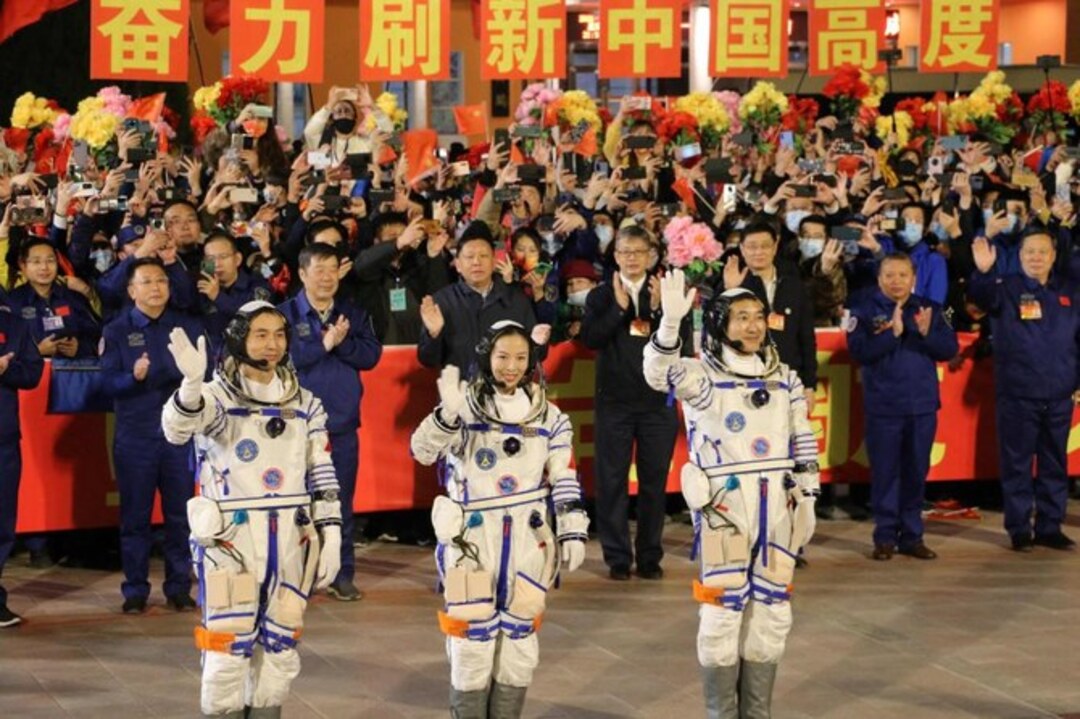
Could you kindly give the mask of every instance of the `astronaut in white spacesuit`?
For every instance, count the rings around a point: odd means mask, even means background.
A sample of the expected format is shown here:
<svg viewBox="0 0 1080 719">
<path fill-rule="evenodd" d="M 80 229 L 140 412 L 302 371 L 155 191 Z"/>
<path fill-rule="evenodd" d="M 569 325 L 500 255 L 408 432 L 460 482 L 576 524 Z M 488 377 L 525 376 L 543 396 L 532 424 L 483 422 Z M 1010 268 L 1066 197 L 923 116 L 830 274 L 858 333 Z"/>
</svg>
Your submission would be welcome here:
<svg viewBox="0 0 1080 719">
<path fill-rule="evenodd" d="M 663 321 L 644 352 L 644 374 L 651 387 L 671 391 L 682 401 L 691 460 L 682 468 L 682 490 L 694 519 L 701 574 L 694 584 L 694 598 L 701 603 L 697 644 L 704 685 L 708 718 L 769 719 L 776 672 L 792 622 L 790 603 L 795 556 L 811 537 L 815 528 L 814 505 L 819 492 L 817 445 L 808 420 L 804 388 L 795 372 L 782 363 L 768 334 L 764 304 L 748 289 L 731 289 L 717 296 L 705 305 L 701 359 L 679 359 L 679 323 L 693 305 L 695 290 L 686 291 L 684 274 L 677 269 L 661 280 Z"/>
<path fill-rule="evenodd" d="M 569 418 L 546 399 L 543 383 L 530 381 L 536 368 L 536 349 L 525 328 L 513 321 L 496 322 L 477 348 L 479 371 L 470 385 L 460 381 L 458 369 L 448 365 L 438 381 L 441 404 L 422 422 L 412 436 L 411 449 L 416 460 L 427 466 L 444 459 L 447 494 L 436 499 L 431 515 L 438 542 L 435 560 L 444 590 L 445 610 L 439 612 L 440 629 L 446 634 L 451 673 L 450 710 L 454 719 L 509 719 L 519 717 L 539 658 L 537 636 L 547 592 L 559 574 L 560 560 L 573 572 L 584 559 L 588 522 L 572 457 L 572 430 Z"/>
<path fill-rule="evenodd" d="M 341 513 L 337 481 L 328 451 L 324 409 L 319 399 L 301 387 L 288 358 L 289 328 L 284 317 L 268 302 L 256 301 L 244 304 L 225 330 L 223 352 L 212 382 L 202 383 L 207 361 L 204 337 L 194 347 L 182 329 L 172 331 L 169 348 L 186 379 L 163 409 L 162 424 L 167 440 L 179 445 L 194 437 L 199 491 L 187 506 L 203 622 L 196 630 L 196 644 L 203 652 L 201 708 L 206 716 L 278 718 L 292 681 L 299 674 L 300 662 L 296 647 L 309 594 L 331 583 L 339 568 Z"/>
</svg>

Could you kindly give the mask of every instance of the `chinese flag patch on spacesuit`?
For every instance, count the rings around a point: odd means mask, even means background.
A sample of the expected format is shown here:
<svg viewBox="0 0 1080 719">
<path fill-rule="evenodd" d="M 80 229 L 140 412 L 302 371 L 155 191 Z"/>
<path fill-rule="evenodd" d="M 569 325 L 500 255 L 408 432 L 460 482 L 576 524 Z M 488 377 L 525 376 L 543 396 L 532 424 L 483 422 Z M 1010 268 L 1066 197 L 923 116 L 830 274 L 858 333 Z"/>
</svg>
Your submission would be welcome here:
<svg viewBox="0 0 1080 719">
<path fill-rule="evenodd" d="M 1066 307 L 1071 307 L 1071 298 L 1068 296 L 1059 296 L 1059 302 L 1061 306 Z"/>
</svg>

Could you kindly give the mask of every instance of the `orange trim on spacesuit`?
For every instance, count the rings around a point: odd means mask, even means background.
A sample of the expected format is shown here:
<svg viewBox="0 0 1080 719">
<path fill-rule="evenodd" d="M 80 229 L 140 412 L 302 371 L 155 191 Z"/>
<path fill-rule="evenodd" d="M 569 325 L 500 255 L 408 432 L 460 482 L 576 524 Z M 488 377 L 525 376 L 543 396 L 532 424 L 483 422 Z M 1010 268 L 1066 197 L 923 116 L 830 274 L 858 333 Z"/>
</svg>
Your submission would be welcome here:
<svg viewBox="0 0 1080 719">
<path fill-rule="evenodd" d="M 219 632 L 213 632 L 201 626 L 197 626 L 194 631 L 195 644 L 198 649 L 205 651 L 212 651 L 224 653 L 230 653 L 233 644 L 236 638 L 235 633 Z"/>
</svg>

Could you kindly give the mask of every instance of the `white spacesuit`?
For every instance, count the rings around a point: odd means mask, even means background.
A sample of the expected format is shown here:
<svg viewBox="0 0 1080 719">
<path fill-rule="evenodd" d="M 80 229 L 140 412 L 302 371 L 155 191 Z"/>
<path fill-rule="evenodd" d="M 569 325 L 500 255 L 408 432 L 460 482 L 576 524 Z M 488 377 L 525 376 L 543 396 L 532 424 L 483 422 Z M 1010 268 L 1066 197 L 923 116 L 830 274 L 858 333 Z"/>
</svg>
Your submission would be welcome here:
<svg viewBox="0 0 1080 719">
<path fill-rule="evenodd" d="M 254 302 L 244 305 L 225 331 L 226 351 L 211 383 L 201 384 L 206 361 L 204 341 L 194 348 L 182 330 L 173 330 L 170 347 L 186 380 L 163 409 L 162 422 L 167 440 L 178 445 L 194 437 L 199 493 L 188 505 L 192 549 L 198 578 L 202 621 L 196 632 L 196 645 L 203 650 L 201 709 L 208 716 L 277 717 L 301 664 L 295 648 L 303 625 L 303 614 L 311 591 L 332 581 L 340 561 L 340 511 L 337 482 L 328 449 L 324 410 L 319 399 L 301 387 L 286 355 L 274 366 L 248 356 L 246 339 L 253 320 L 263 314 L 281 315 L 267 302 Z M 242 371 L 245 364 L 263 369 L 269 382 L 254 381 Z"/>
<path fill-rule="evenodd" d="M 589 520 L 581 505 L 581 490 L 572 461 L 572 429 L 568 417 L 547 401 L 542 384 L 518 385 L 511 395 L 494 389 L 498 383 L 492 375 L 490 354 L 498 339 L 508 332 L 527 337 L 520 324 L 498 322 L 478 347 L 480 371 L 471 385 L 459 382 L 457 368 L 447 367 L 439 381 L 441 404 L 416 430 L 410 443 L 414 457 L 425 466 L 443 459 L 447 495 L 437 498 L 431 514 L 437 538 L 436 563 L 444 591 L 445 611 L 439 612 L 440 629 L 447 635 L 447 651 L 451 666 L 451 716 L 462 719 L 508 719 L 519 716 L 539 658 L 537 635 L 548 591 L 557 578 L 561 557 L 571 572 L 582 562 Z M 535 348 L 531 344 L 528 377 L 533 373 Z"/>
<path fill-rule="evenodd" d="M 682 491 L 693 514 L 701 573 L 694 583 L 694 598 L 701 603 L 697 646 L 704 679 L 708 717 L 767 718 L 770 714 L 772 687 L 792 621 L 789 601 L 796 555 L 814 533 L 814 503 L 819 491 L 816 441 L 809 425 L 803 385 L 794 371 L 780 362 L 765 328 L 763 306 L 750 290 L 728 290 L 705 307 L 702 359 L 680 359 L 677 328 L 693 301 L 693 291 L 686 295 L 682 273 L 677 271 L 662 281 L 663 321 L 644 353 L 644 374 L 651 387 L 671 391 L 682 401 L 691 460 L 682 469 Z M 760 351 L 747 352 L 743 342 L 728 338 L 728 317 L 734 303 L 753 310 L 760 324 Z"/>
</svg>

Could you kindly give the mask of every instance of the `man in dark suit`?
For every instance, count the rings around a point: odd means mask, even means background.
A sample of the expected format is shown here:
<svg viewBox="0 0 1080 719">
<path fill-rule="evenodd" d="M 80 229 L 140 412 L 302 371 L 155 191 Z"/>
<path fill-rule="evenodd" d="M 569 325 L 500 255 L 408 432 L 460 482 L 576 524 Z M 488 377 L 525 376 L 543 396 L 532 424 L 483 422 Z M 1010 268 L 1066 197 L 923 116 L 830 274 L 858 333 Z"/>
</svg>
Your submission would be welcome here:
<svg viewBox="0 0 1080 719">
<path fill-rule="evenodd" d="M 643 350 L 659 323 L 661 313 L 659 277 L 648 274 L 650 240 L 644 229 L 633 225 L 619 230 L 615 240 L 615 258 L 619 271 L 589 293 L 580 337 L 588 347 L 598 351 L 595 400 L 596 498 L 597 524 L 604 556 L 612 579 L 627 580 L 636 554 L 637 574 L 644 579 L 660 579 L 663 575 L 660 564 L 663 554 L 661 542 L 665 514 L 666 482 L 678 428 L 676 409 L 667 402 L 666 394 L 649 388 L 643 373 Z M 630 542 L 628 480 L 631 458 L 635 445 L 638 484 L 637 535 L 633 548 Z M 682 327 L 684 353 L 691 354 L 690 324 L 687 320 Z"/>
</svg>

